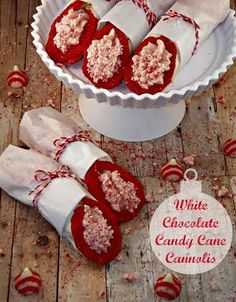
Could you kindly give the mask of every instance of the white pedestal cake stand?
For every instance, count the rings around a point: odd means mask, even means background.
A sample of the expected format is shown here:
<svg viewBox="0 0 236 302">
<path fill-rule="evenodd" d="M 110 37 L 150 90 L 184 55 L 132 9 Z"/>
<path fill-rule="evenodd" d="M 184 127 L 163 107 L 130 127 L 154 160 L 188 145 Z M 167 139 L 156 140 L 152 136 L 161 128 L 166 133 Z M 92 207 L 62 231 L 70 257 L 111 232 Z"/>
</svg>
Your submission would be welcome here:
<svg viewBox="0 0 236 302">
<path fill-rule="evenodd" d="M 89 99 L 82 95 L 80 99 L 80 107 L 81 113 L 86 122 L 94 129 L 100 133 L 112 138 L 124 141 L 133 141 L 137 142 L 151 140 L 165 135 L 175 129 L 182 120 L 185 114 L 186 105 L 184 99 L 188 98 L 194 95 L 199 94 L 210 85 L 216 81 L 220 75 L 212 76 L 225 59 L 226 53 L 225 45 L 227 45 L 223 30 L 221 25 L 201 47 L 196 54 L 178 74 L 168 91 L 185 89 L 183 96 L 174 93 L 171 99 L 167 96 L 164 100 L 158 102 L 158 96 L 155 104 L 150 104 L 150 100 L 144 100 L 139 108 L 132 105 L 126 108 L 125 104 L 112 105 L 108 102 L 99 102 L 94 98 Z M 190 91 L 186 90 L 187 85 L 191 87 Z M 205 80 L 210 75 L 209 82 Z M 204 85 L 200 84 L 203 80 Z"/>
<path fill-rule="evenodd" d="M 84 119 L 92 128 L 106 136 L 119 140 L 133 142 L 145 141 L 161 137 L 167 134 L 177 127 L 184 117 L 186 105 L 184 100 L 180 101 L 176 104 L 170 103 L 159 108 L 127 108 L 120 106 L 112 106 L 108 103 L 98 103 L 96 99 L 88 99 L 83 95 L 80 96 L 80 111 Z"/>
<path fill-rule="evenodd" d="M 198 95 L 211 85 L 217 81 L 219 77 L 225 73 L 229 66 L 233 64 L 233 60 L 236 56 L 236 20 L 232 11 L 228 17 L 214 32 L 204 44 L 199 49 L 197 53 L 177 75 L 172 84 L 165 93 L 160 93 L 154 96 L 148 95 L 138 96 L 128 91 L 124 84 L 123 84 L 111 91 L 103 89 L 98 89 L 88 82 L 81 72 L 81 62 L 68 67 L 62 68 L 58 67 L 48 56 L 44 48 L 51 23 L 67 3 L 67 0 L 61 0 L 55 1 L 43 0 L 41 5 L 37 8 L 38 13 L 34 15 L 33 30 L 32 34 L 34 39 L 33 42 L 36 47 L 36 51 L 52 73 L 68 87 L 71 87 L 76 93 L 80 94 L 80 108 L 82 116 L 89 125 L 98 132 L 114 139 L 138 142 L 151 140 L 165 135 L 175 129 L 182 120 L 184 116 L 186 107 L 185 103 L 185 99 Z"/>
</svg>

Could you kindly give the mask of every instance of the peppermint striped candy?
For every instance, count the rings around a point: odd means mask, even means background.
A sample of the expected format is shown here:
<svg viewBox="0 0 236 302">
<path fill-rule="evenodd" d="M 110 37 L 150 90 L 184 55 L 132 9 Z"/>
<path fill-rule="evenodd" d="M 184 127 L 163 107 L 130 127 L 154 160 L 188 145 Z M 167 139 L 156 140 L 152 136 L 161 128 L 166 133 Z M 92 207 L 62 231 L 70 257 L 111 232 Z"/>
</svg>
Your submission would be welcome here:
<svg viewBox="0 0 236 302">
<path fill-rule="evenodd" d="M 39 291 L 42 283 L 40 275 L 36 272 L 27 267 L 25 267 L 23 271 L 15 277 L 14 281 L 15 283 L 15 289 L 21 294 L 25 296 L 33 294 L 38 294 Z"/>
<path fill-rule="evenodd" d="M 25 72 L 19 70 L 18 66 L 15 65 L 13 68 L 13 69 L 9 74 L 7 80 L 8 85 L 12 88 L 21 88 L 27 85 L 28 81 L 28 78 Z"/>
<path fill-rule="evenodd" d="M 155 291 L 157 295 L 158 296 L 165 299 L 169 300 L 173 300 L 177 298 L 180 294 L 181 290 L 182 287 L 181 282 L 176 276 L 169 273 L 170 274 L 168 274 L 157 279 L 155 286 Z"/>
<path fill-rule="evenodd" d="M 162 178 L 166 181 L 173 182 L 179 181 L 183 178 L 184 174 L 184 168 L 174 159 L 172 159 L 169 163 L 165 164 L 161 169 L 161 174 Z"/>
<path fill-rule="evenodd" d="M 224 145 L 224 152 L 227 156 L 232 158 L 236 158 L 236 140 L 234 139 L 230 139 L 226 141 Z"/>
</svg>

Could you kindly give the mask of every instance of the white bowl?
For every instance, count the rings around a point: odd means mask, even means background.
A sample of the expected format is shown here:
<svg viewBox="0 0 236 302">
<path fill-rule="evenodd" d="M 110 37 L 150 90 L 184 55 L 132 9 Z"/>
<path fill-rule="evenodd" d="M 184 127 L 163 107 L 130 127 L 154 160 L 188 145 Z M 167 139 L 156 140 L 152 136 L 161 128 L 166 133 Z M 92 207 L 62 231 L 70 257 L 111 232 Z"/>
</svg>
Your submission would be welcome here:
<svg viewBox="0 0 236 302">
<path fill-rule="evenodd" d="M 233 10 L 226 20 L 221 24 L 218 27 L 205 43 L 200 47 L 197 53 L 181 71 L 176 76 L 172 85 L 168 87 L 167 91 L 152 95 L 148 94 L 138 95 L 129 91 L 123 83 L 114 89 L 110 90 L 97 88 L 84 77 L 81 68 L 82 62 L 63 68 L 57 66 L 49 57 L 45 51 L 44 46 L 47 40 L 49 30 L 52 22 L 69 1 L 63 0 L 42 0 L 42 5 L 37 7 L 37 13 L 33 16 L 34 20 L 32 24 L 33 30 L 32 34 L 34 43 L 37 52 L 40 56 L 42 60 L 53 74 L 68 87 L 70 87 L 78 94 L 82 92 L 88 98 L 93 98 L 100 102 L 107 102 L 111 105 L 117 105 L 134 108 L 155 108 L 160 107 L 169 103 L 176 103 L 182 99 L 186 99 L 199 94 L 210 85 L 216 82 L 220 76 L 222 76 L 233 63 L 233 60 L 236 56 L 236 19 Z"/>
</svg>

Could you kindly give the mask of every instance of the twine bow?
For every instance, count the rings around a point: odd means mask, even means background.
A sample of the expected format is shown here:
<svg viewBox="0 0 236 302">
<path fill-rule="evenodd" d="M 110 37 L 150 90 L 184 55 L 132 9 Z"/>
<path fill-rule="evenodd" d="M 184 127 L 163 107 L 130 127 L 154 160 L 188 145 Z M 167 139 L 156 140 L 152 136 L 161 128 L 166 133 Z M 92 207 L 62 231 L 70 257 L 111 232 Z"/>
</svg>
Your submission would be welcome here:
<svg viewBox="0 0 236 302">
<path fill-rule="evenodd" d="M 175 11 L 171 10 L 170 11 L 163 15 L 163 21 L 166 21 L 173 18 L 178 18 L 183 20 L 184 22 L 189 23 L 194 27 L 195 33 L 196 42 L 193 50 L 192 55 L 194 55 L 198 47 L 199 41 L 199 33 L 200 27 L 195 20 L 194 20 L 189 17 Z"/>
<path fill-rule="evenodd" d="M 66 148 L 69 144 L 77 141 L 86 142 L 93 142 L 89 137 L 89 135 L 87 131 L 80 131 L 79 133 L 74 135 L 70 137 L 62 137 L 58 139 L 56 139 L 53 143 L 57 150 L 55 154 L 54 158 L 57 162 L 59 160 L 62 154 Z"/>
<path fill-rule="evenodd" d="M 38 208 L 38 202 L 39 198 L 42 193 L 52 181 L 53 179 L 60 178 L 72 178 L 77 179 L 76 177 L 67 166 L 63 165 L 56 171 L 52 172 L 46 172 L 42 170 L 37 170 L 35 173 L 34 179 L 39 183 L 29 194 L 29 195 L 33 195 L 34 194 L 33 204 L 35 208 Z"/>
<path fill-rule="evenodd" d="M 146 15 L 146 17 L 148 21 L 150 28 L 152 28 L 157 22 L 157 18 L 156 14 L 152 11 L 147 2 L 147 0 L 131 0 L 134 4 L 139 6 L 144 12 Z"/>
</svg>

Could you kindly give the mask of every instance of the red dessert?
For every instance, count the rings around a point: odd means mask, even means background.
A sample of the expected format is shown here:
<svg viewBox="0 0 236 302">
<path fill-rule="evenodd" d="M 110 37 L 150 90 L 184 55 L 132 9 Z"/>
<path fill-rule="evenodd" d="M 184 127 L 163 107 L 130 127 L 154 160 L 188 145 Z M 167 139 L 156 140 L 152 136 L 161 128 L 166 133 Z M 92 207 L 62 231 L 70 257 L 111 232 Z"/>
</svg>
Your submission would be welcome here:
<svg viewBox="0 0 236 302">
<path fill-rule="evenodd" d="M 95 34 L 92 41 L 86 50 L 84 57 L 83 70 L 84 75 L 97 87 L 111 89 L 118 85 L 122 81 L 124 73 L 124 67 L 128 64 L 129 56 L 129 41 L 125 34 L 113 25 L 111 23 L 107 23 L 102 29 Z"/>
<path fill-rule="evenodd" d="M 25 267 L 23 271 L 15 277 L 14 281 L 15 283 L 15 289 L 21 294 L 25 296 L 33 294 L 38 294 L 40 288 L 42 283 L 40 275 L 38 273 L 27 267 Z"/>
<path fill-rule="evenodd" d="M 18 66 L 15 65 L 13 68 L 13 69 L 9 74 L 7 78 L 7 82 L 10 87 L 13 88 L 21 88 L 27 85 L 28 83 L 28 78 L 25 72 L 20 70 L 18 67 Z"/>
<path fill-rule="evenodd" d="M 155 286 L 155 291 L 158 296 L 167 300 L 173 300 L 177 298 L 180 294 L 181 290 L 182 287 L 181 282 L 175 275 L 171 274 L 167 274 L 167 275 L 161 277 L 157 279 Z"/>
<path fill-rule="evenodd" d="M 122 240 L 120 230 L 118 225 L 114 214 L 103 203 L 99 203 L 95 200 L 90 199 L 86 197 L 80 202 L 78 206 L 74 211 L 71 221 L 71 229 L 72 233 L 76 246 L 81 253 L 87 258 L 101 265 L 105 265 L 114 259 L 119 253 L 121 249 Z"/>
<path fill-rule="evenodd" d="M 180 181 L 183 178 L 184 174 L 184 168 L 174 159 L 171 160 L 171 161 L 164 165 L 161 169 L 161 175 L 162 177 L 165 181 L 174 182 Z"/>
<path fill-rule="evenodd" d="M 129 89 L 139 95 L 144 93 L 155 94 L 161 91 L 171 83 L 176 68 L 177 50 L 176 45 L 170 40 L 164 36 L 157 37 L 149 37 L 144 40 L 139 46 L 134 53 L 130 61 L 128 66 L 125 70 L 125 80 L 127 85 Z"/>
<path fill-rule="evenodd" d="M 235 158 L 236 156 L 236 140 L 234 139 L 230 139 L 226 141 L 224 145 L 224 151 L 225 155 L 226 155 L 231 158 Z"/>
<path fill-rule="evenodd" d="M 96 161 L 86 174 L 85 181 L 87 185 L 88 189 L 93 196 L 99 200 L 103 200 L 107 206 L 111 208 L 119 222 L 128 221 L 135 217 L 138 214 L 145 203 L 145 197 L 142 185 L 140 183 L 137 179 L 118 165 L 110 162 L 104 161 Z"/>
<path fill-rule="evenodd" d="M 51 27 L 47 43 L 45 47 L 46 51 L 51 58 L 57 63 L 66 64 L 72 64 L 78 61 L 82 58 L 84 50 L 90 42 L 97 28 L 98 19 L 94 15 L 91 10 L 91 5 L 87 3 L 80 0 L 77 0 L 69 5 L 54 21 Z"/>
</svg>

